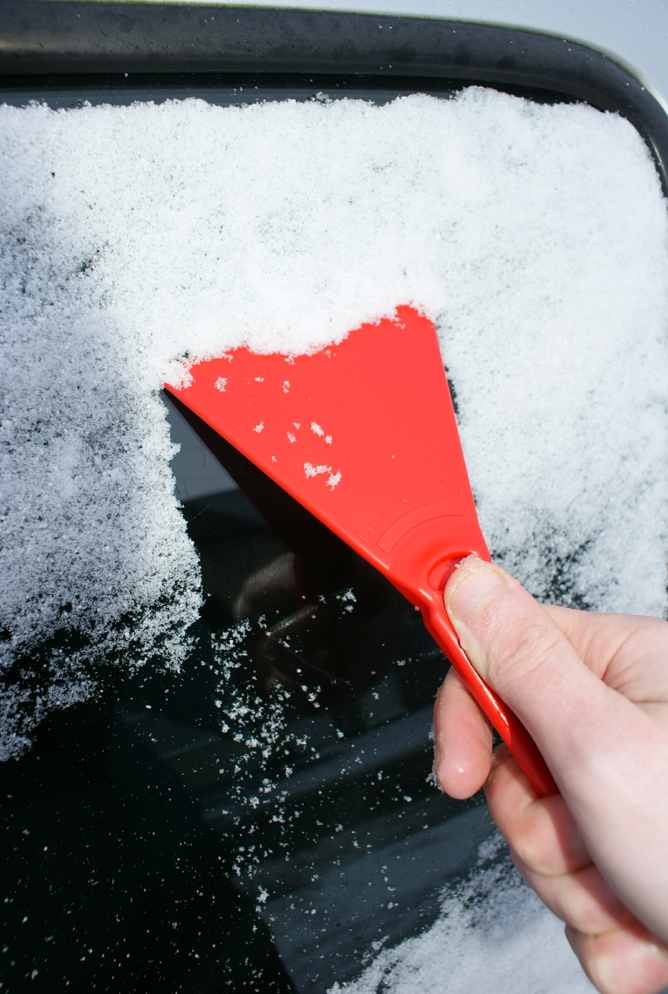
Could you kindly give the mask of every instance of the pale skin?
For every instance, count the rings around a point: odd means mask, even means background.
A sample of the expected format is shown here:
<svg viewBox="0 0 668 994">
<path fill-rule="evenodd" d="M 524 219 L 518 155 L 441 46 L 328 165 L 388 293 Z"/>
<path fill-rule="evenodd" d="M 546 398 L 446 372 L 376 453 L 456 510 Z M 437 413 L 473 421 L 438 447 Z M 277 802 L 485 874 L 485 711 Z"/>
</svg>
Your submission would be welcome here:
<svg viewBox="0 0 668 994">
<path fill-rule="evenodd" d="M 507 572 L 471 556 L 451 576 L 444 593 L 446 608 L 462 645 L 476 669 L 526 725 L 549 766 L 561 793 L 540 800 L 504 745 L 492 752 L 492 730 L 455 671 L 450 670 L 435 704 L 436 774 L 444 791 L 456 798 L 467 798 L 483 785 L 492 816 L 509 844 L 515 866 L 550 909 L 566 922 L 566 935 L 589 978 L 602 994 L 656 994 L 668 985 L 668 623 L 655 618 L 619 615 L 600 615 L 539 604 Z"/>
</svg>

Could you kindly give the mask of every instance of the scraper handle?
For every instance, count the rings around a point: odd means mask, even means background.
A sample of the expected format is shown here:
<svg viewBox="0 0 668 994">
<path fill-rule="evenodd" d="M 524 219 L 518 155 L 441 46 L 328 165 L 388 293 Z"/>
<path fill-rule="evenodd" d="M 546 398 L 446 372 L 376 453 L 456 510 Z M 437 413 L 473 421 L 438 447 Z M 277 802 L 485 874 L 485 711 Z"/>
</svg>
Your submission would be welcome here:
<svg viewBox="0 0 668 994">
<path fill-rule="evenodd" d="M 423 599 L 422 613 L 425 625 L 465 683 L 475 700 L 508 747 L 532 786 L 542 798 L 559 792 L 554 780 L 534 741 L 518 718 L 493 690 L 484 682 L 472 665 L 461 646 L 445 609 L 442 591 L 430 591 Z"/>
</svg>

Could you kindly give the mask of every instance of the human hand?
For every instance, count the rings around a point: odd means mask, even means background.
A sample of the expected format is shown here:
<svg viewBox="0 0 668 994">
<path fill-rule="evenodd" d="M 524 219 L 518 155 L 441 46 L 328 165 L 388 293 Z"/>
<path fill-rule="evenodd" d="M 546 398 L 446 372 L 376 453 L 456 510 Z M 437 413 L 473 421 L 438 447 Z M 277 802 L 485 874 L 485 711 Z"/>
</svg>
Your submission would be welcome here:
<svg viewBox="0 0 668 994">
<path fill-rule="evenodd" d="M 516 581 L 498 567 L 469 556 L 452 575 L 444 592 L 445 604 L 461 644 L 477 671 L 514 711 L 535 740 L 561 791 L 558 795 L 539 799 L 505 745 L 497 748 L 492 758 L 492 730 L 454 669 L 450 670 L 435 704 L 435 772 L 444 791 L 456 798 L 468 797 L 484 784 L 491 815 L 509 844 L 518 870 L 552 911 L 566 922 L 566 934 L 587 975 L 603 994 L 654 994 L 668 984 L 668 624 L 656 618 L 594 614 L 539 604 Z"/>
</svg>

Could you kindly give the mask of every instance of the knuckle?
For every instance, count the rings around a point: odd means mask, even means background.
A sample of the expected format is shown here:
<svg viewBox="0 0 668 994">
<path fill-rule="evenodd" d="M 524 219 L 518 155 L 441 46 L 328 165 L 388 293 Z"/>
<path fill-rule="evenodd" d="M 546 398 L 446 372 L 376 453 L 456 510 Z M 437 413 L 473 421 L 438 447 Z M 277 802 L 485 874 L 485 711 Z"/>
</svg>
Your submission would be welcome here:
<svg viewBox="0 0 668 994">
<path fill-rule="evenodd" d="M 549 877 L 555 875 L 562 867 L 554 865 L 556 861 L 551 853 L 546 853 L 543 841 L 534 830 L 523 834 L 518 833 L 515 838 L 513 847 L 519 859 L 526 869 L 535 875 L 545 876 Z"/>
<path fill-rule="evenodd" d="M 541 618 L 530 618 L 519 622 L 514 619 L 500 627 L 488 650 L 488 665 L 491 678 L 500 689 L 517 681 L 523 681 L 534 672 L 541 669 L 559 652 L 559 632 Z"/>
</svg>

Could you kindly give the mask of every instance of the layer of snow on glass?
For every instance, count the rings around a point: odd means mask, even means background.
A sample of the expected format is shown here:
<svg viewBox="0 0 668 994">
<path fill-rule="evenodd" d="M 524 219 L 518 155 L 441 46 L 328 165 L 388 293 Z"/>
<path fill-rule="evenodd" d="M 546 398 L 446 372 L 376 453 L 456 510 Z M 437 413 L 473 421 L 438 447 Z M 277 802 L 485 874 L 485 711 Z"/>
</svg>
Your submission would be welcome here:
<svg viewBox="0 0 668 994">
<path fill-rule="evenodd" d="M 356 981 L 344 985 L 334 984 L 329 994 L 414 994 L 418 986 L 421 994 L 467 994 L 488 990 L 501 994 L 593 994 L 594 988 L 582 971 L 563 934 L 563 924 L 545 908 L 537 897 L 520 879 L 508 858 L 497 862 L 494 858 L 505 845 L 498 834 L 480 846 L 479 864 L 467 880 L 454 885 L 443 894 L 440 917 L 424 934 L 406 940 L 393 949 L 381 950 Z"/>
<path fill-rule="evenodd" d="M 298 354 L 340 339 L 353 327 L 411 303 L 435 319 L 457 398 L 463 442 L 485 534 L 494 552 L 539 594 L 569 603 L 660 614 L 664 611 L 667 498 L 665 385 L 668 373 L 665 341 L 668 276 L 665 209 L 655 168 L 641 139 L 626 121 L 583 106 L 542 106 L 475 88 L 452 101 L 414 95 L 381 107 L 359 101 L 293 102 L 222 108 L 198 100 L 56 111 L 40 106 L 0 109 L 2 170 L 2 543 L 0 581 L 3 667 L 8 680 L 3 700 L 2 755 L 17 754 L 42 713 L 92 692 L 95 663 L 162 656 L 177 666 L 187 650 L 186 627 L 196 617 L 200 598 L 197 560 L 177 507 L 168 462 L 172 449 L 159 395 L 162 380 L 188 377 L 181 357 L 207 357 L 246 343 L 255 350 Z"/>
</svg>

